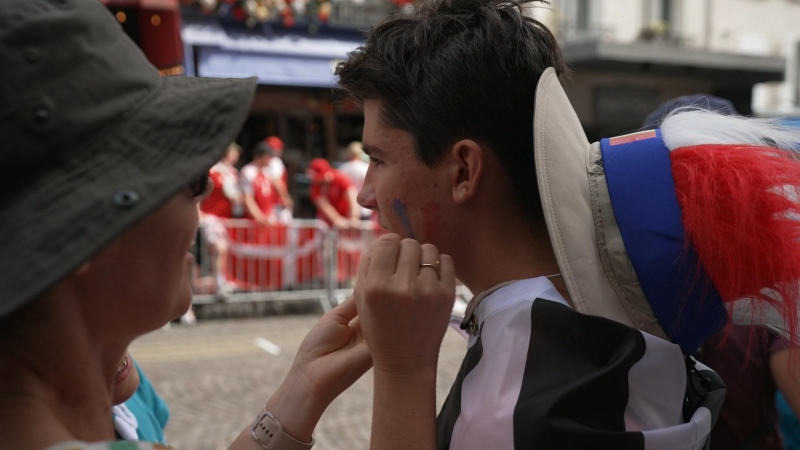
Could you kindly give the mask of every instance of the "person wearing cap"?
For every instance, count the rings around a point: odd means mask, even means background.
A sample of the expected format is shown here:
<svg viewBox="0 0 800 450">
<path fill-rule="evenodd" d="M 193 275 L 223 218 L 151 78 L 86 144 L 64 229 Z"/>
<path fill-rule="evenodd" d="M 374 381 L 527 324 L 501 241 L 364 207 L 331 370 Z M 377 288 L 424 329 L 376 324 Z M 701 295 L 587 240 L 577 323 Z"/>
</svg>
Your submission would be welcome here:
<svg viewBox="0 0 800 450">
<path fill-rule="evenodd" d="M 643 121 L 642 126 L 643 129 L 653 129 L 658 128 L 667 116 L 677 110 L 682 108 L 687 109 L 700 109 L 712 111 L 722 114 L 729 115 L 739 115 L 731 101 L 723 98 L 707 94 L 698 93 L 696 94 L 684 95 L 670 99 L 661 104 L 648 114 Z"/>
<path fill-rule="evenodd" d="M 244 196 L 244 203 L 249 216 L 264 225 L 272 224 L 276 221 L 289 222 L 292 218 L 291 212 L 293 203 L 287 192 L 284 181 L 270 169 L 270 164 L 276 157 L 275 149 L 264 141 L 257 144 L 253 149 L 251 162 L 244 166 L 241 171 L 240 183 Z"/>
<path fill-rule="evenodd" d="M 270 136 L 259 142 L 253 150 L 252 161 L 242 168 L 242 174 L 250 184 L 255 180 L 259 173 L 263 173 L 267 180 L 271 180 L 271 186 L 270 190 L 274 189 L 275 193 L 270 208 L 277 219 L 283 222 L 291 222 L 294 203 L 288 192 L 288 174 L 281 158 L 284 148 L 283 141 L 276 136 Z"/>
<path fill-rule="evenodd" d="M 272 178 L 277 181 L 276 186 L 278 193 L 278 201 L 275 207 L 276 211 L 276 215 L 281 221 L 286 222 L 291 221 L 293 214 L 294 202 L 289 193 L 288 186 L 288 172 L 282 159 L 284 151 L 284 142 L 277 136 L 272 135 L 266 137 L 264 141 L 271 151 L 269 153 L 271 157 L 265 169 Z"/>
<path fill-rule="evenodd" d="M 272 135 L 266 137 L 263 142 L 267 145 L 270 150 L 271 158 L 266 169 L 267 169 L 272 177 L 281 180 L 285 186 L 288 180 L 288 176 L 286 168 L 281 158 L 284 151 L 284 142 L 277 136 Z"/>
<path fill-rule="evenodd" d="M 343 173 L 331 167 L 330 163 L 322 158 L 315 158 L 310 163 L 306 171 L 307 175 L 311 180 L 310 198 L 316 208 L 318 218 L 337 228 L 349 228 L 359 223 L 361 210 L 356 200 L 357 191 L 352 181 Z"/>
<path fill-rule="evenodd" d="M 262 225 L 270 225 L 275 223 L 277 219 L 274 208 L 279 196 L 276 186 L 277 182 L 269 173 L 266 168 L 271 157 L 270 150 L 266 144 L 259 143 L 252 149 L 252 161 L 244 166 L 240 172 L 240 189 L 243 195 L 246 217 L 250 218 Z"/>
<path fill-rule="evenodd" d="M 157 329 L 188 310 L 192 297 L 188 281 L 194 261 L 190 250 L 198 225 L 198 203 L 209 191 L 208 169 L 222 156 L 247 116 L 257 79 L 162 78 L 101 2 L 94 0 L 6 0 L 0 12 L 0 134 L 3 138 L 0 161 L 20 175 L 0 191 L 0 445 L 4 449 L 151 449 L 164 447 L 138 442 L 114 444 L 115 430 L 111 413 L 119 371 L 133 370 L 132 364 L 124 364 L 128 346 L 136 337 Z M 362 337 L 353 299 L 324 314 L 302 343 L 286 378 L 250 424 L 245 424 L 230 449 L 309 449 L 313 444 L 312 431 L 327 405 L 370 367 L 370 352 Z"/>
<path fill-rule="evenodd" d="M 372 353 L 375 388 L 371 447 L 383 449 L 700 449 L 705 447 L 726 392 L 714 371 L 688 357 L 705 339 L 733 323 L 766 323 L 797 343 L 800 251 L 797 193 L 800 188 L 800 164 L 795 153 L 800 134 L 775 124 L 698 110 L 666 117 L 660 128 L 590 143 L 561 85 L 568 68 L 555 38 L 546 27 L 522 11 L 533 2 L 497 0 L 436 0 L 422 5 L 414 14 L 386 18 L 367 33 L 365 43 L 336 68 L 340 86 L 364 108 L 363 145 L 371 163 L 357 201 L 377 213 L 379 223 L 390 232 L 379 238 L 361 263 L 354 295 L 365 338 Z M 436 361 L 454 300 L 431 294 L 452 286 L 456 276 L 474 294 L 464 317 L 453 320 L 467 338 L 467 352 L 449 395 L 436 417 Z M 439 280 L 437 288 L 422 281 Z"/>
</svg>

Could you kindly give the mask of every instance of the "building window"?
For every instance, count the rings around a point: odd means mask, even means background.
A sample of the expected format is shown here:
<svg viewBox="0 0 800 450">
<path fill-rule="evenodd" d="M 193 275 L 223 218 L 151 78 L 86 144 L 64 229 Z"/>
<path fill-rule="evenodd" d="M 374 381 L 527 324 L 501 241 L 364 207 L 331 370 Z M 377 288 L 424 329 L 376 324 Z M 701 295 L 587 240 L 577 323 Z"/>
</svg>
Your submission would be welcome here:
<svg viewBox="0 0 800 450">
<path fill-rule="evenodd" d="M 600 38 L 600 29 L 598 21 L 600 4 L 601 2 L 597 0 L 562 0 L 561 4 L 562 8 L 561 37 L 569 41 L 588 39 L 596 39 Z"/>
<path fill-rule="evenodd" d="M 643 27 L 641 37 L 645 40 L 669 40 L 679 38 L 680 24 L 680 0 L 645 0 L 644 7 Z"/>
<path fill-rule="evenodd" d="M 576 0 L 576 8 L 575 15 L 576 29 L 582 31 L 588 31 L 590 28 L 590 4 L 589 0 Z"/>
</svg>

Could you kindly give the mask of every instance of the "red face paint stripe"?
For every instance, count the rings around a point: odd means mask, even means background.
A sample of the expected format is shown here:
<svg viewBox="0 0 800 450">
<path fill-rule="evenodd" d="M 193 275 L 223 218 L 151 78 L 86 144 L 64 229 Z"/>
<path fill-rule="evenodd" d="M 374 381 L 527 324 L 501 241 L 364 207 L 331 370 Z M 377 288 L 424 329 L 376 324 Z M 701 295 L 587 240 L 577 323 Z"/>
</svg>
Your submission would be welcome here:
<svg viewBox="0 0 800 450">
<path fill-rule="evenodd" d="M 438 234 L 440 225 L 439 220 L 439 205 L 434 202 L 427 202 L 421 209 L 423 215 L 424 239 L 429 240 L 434 239 Z"/>
</svg>

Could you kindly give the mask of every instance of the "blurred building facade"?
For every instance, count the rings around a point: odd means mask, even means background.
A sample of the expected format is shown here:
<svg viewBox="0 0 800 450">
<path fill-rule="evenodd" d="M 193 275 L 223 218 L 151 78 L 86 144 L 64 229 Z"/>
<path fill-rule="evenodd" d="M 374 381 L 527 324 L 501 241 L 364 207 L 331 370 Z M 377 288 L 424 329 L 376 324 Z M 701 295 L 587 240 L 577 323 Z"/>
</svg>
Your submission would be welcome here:
<svg viewBox="0 0 800 450">
<path fill-rule="evenodd" d="M 318 156 L 336 160 L 341 147 L 361 137 L 361 110 L 336 92 L 335 66 L 362 43 L 364 30 L 403 5 L 383 0 L 182 0 L 182 36 L 185 47 L 187 75 L 216 77 L 235 77 L 258 76 L 259 86 L 240 140 L 246 151 L 266 135 L 276 135 L 283 139 L 286 147 L 285 158 L 291 167 L 295 159 L 299 164 Z"/>
<path fill-rule="evenodd" d="M 800 122 L 800 0 L 551 0 L 548 5 L 534 3 L 529 12 L 555 33 L 573 70 L 564 85 L 590 140 L 638 130 L 645 116 L 666 100 L 685 94 L 707 93 L 731 100 L 739 112 L 794 118 Z M 361 109 L 336 90 L 335 67 L 363 42 L 364 32 L 389 14 L 412 12 L 422 0 L 102 0 L 163 75 L 223 77 L 259 77 L 259 83 L 250 114 L 237 141 L 244 147 L 243 163 L 248 160 L 251 148 L 266 136 L 277 135 L 286 143 L 283 159 L 288 169 L 289 189 L 296 202 L 298 217 L 305 217 L 302 211 L 312 211 L 308 197 L 308 180 L 304 173 L 308 161 L 319 156 L 338 162 L 347 143 L 361 139 L 363 117 Z"/>
<path fill-rule="evenodd" d="M 532 13 L 556 34 L 573 69 L 572 80 L 565 83 L 565 87 L 590 138 L 612 135 L 637 129 L 645 115 L 666 100 L 685 94 L 707 93 L 730 99 L 742 114 L 753 113 L 753 86 L 759 83 L 781 81 L 784 77 L 788 45 L 800 36 L 800 0 L 554 0 L 549 7 L 535 7 Z"/>
<path fill-rule="evenodd" d="M 549 27 L 557 37 L 574 72 L 564 85 L 590 138 L 613 135 L 638 129 L 644 116 L 665 100 L 684 94 L 706 93 L 728 98 L 743 115 L 753 112 L 753 85 L 783 81 L 789 44 L 800 36 L 800 0 L 551 0 L 549 5 L 535 5 L 530 13 Z M 247 148 L 265 135 L 278 135 L 286 142 L 287 158 L 308 159 L 319 156 L 337 161 L 341 147 L 361 136 L 362 117 L 359 108 L 340 96 L 335 87 L 334 67 L 362 42 L 363 32 L 388 14 L 414 10 L 414 0 L 182 0 L 182 32 L 187 74 L 201 76 L 259 76 L 259 88 L 240 142 Z M 787 89 L 773 87 L 759 98 L 774 99 Z"/>
</svg>

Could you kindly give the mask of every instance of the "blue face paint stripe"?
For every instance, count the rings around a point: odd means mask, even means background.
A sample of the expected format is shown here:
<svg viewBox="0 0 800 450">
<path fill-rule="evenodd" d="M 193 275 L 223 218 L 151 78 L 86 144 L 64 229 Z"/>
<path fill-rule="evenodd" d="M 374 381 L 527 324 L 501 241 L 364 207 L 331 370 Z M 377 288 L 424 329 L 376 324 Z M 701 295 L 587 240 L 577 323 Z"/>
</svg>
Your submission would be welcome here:
<svg viewBox="0 0 800 450">
<path fill-rule="evenodd" d="M 394 199 L 392 203 L 392 207 L 396 215 L 400 221 L 405 230 L 407 237 L 415 240 L 415 236 L 411 224 L 407 209 L 404 203 L 399 199 Z"/>
</svg>

